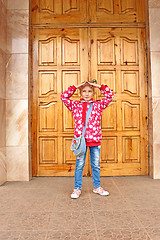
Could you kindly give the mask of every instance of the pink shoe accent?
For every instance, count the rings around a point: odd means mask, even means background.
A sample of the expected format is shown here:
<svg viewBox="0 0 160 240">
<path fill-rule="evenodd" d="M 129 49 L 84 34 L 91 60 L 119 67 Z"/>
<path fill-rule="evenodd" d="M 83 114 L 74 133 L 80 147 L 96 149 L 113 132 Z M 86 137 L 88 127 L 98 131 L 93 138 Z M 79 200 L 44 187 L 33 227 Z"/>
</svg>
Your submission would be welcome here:
<svg viewBox="0 0 160 240">
<path fill-rule="evenodd" d="M 79 198 L 79 197 L 81 194 L 81 190 L 79 189 L 74 189 L 73 193 L 71 194 L 71 198 L 75 199 Z"/>
<path fill-rule="evenodd" d="M 97 187 L 99 188 L 94 188 L 93 191 L 95 193 L 97 193 L 101 195 L 102 196 L 108 196 L 109 194 L 110 193 L 106 191 L 101 187 Z"/>
</svg>

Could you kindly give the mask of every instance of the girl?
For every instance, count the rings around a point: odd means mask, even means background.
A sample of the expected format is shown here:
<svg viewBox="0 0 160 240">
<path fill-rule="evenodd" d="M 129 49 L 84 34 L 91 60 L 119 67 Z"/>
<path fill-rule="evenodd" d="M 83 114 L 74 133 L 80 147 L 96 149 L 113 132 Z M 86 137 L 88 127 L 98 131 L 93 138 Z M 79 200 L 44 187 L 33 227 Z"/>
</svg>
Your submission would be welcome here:
<svg viewBox="0 0 160 240">
<path fill-rule="evenodd" d="M 83 127 L 85 124 L 86 117 L 86 113 L 92 101 L 93 105 L 92 111 L 89 118 L 85 134 L 86 145 L 90 150 L 91 164 L 93 179 L 93 184 L 94 188 L 92 192 L 107 196 L 109 193 L 103 189 L 100 185 L 100 166 L 99 162 L 100 156 L 100 152 L 102 137 L 100 121 L 102 112 L 113 99 L 113 94 L 107 85 L 101 85 L 95 84 L 91 82 L 84 82 L 79 85 L 75 86 L 70 86 L 66 91 L 61 94 L 61 99 L 67 108 L 72 112 L 75 123 L 74 126 L 74 139 L 82 135 Z M 72 194 L 71 193 L 71 198 L 78 198 L 81 193 L 82 182 L 83 170 L 85 163 L 86 154 L 87 150 L 84 155 L 76 158 L 75 179 L 75 187 Z M 94 101 L 93 102 L 94 88 L 99 88 L 102 93 L 105 97 L 102 100 Z M 74 93 L 79 88 L 81 97 L 80 101 L 75 101 L 69 99 Z"/>
</svg>

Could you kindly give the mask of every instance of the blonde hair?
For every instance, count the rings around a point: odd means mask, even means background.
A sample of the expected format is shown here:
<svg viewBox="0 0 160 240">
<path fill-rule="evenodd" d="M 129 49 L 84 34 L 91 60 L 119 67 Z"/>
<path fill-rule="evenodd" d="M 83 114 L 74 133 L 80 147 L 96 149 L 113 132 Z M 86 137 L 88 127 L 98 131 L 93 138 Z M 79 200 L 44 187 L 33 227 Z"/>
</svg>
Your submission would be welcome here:
<svg viewBox="0 0 160 240">
<path fill-rule="evenodd" d="M 93 90 L 93 94 L 94 96 L 95 92 L 94 86 L 90 85 L 88 82 L 86 83 L 82 86 L 79 88 L 79 96 L 81 97 L 82 90 L 87 86 L 88 86 Z"/>
<path fill-rule="evenodd" d="M 93 89 L 94 92 L 94 86 L 93 86 L 88 83 L 95 83 L 93 82 L 97 83 L 96 79 L 94 79 L 89 81 L 88 81 L 83 85 L 79 88 L 80 92 L 81 92 L 81 91 L 84 87 L 88 86 L 92 89 Z M 84 83 L 83 81 L 82 83 Z"/>
</svg>

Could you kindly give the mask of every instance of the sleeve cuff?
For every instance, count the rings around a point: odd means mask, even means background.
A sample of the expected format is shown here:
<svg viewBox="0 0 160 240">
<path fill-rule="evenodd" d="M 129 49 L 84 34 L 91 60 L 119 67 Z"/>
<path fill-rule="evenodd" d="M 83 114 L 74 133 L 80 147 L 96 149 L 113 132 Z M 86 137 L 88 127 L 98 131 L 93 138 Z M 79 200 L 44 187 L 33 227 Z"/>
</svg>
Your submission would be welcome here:
<svg viewBox="0 0 160 240">
<path fill-rule="evenodd" d="M 104 91 L 107 86 L 108 85 L 101 85 L 101 87 L 99 89 L 102 91 Z"/>
<path fill-rule="evenodd" d="M 76 89 L 77 89 L 73 84 L 71 87 L 74 92 Z"/>
</svg>

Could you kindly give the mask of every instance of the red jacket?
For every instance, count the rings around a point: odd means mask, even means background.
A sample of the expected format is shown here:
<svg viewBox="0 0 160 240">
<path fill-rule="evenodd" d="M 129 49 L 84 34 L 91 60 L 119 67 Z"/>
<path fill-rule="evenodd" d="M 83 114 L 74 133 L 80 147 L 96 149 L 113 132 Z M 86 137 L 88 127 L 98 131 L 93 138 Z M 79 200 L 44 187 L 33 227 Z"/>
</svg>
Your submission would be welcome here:
<svg viewBox="0 0 160 240">
<path fill-rule="evenodd" d="M 100 89 L 105 98 L 101 99 L 102 100 L 93 101 L 93 108 L 89 118 L 85 134 L 86 142 L 91 143 L 97 143 L 98 146 L 101 141 L 102 141 L 102 136 L 100 120 L 101 120 L 101 116 L 102 112 L 112 100 L 114 95 L 110 89 L 107 85 L 101 85 Z M 80 136 L 81 134 L 82 136 L 83 126 L 82 121 L 83 101 L 74 101 L 69 98 L 74 94 L 75 90 L 76 92 L 76 87 L 74 86 L 70 86 L 67 90 L 62 93 L 61 98 L 61 99 L 67 108 L 72 112 L 75 124 L 74 125 L 74 136 L 75 138 Z M 92 100 L 87 103 L 87 111 L 89 108 L 89 106 Z"/>
</svg>

